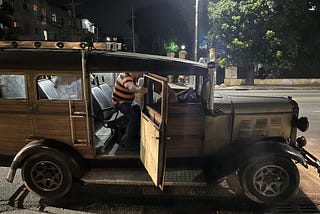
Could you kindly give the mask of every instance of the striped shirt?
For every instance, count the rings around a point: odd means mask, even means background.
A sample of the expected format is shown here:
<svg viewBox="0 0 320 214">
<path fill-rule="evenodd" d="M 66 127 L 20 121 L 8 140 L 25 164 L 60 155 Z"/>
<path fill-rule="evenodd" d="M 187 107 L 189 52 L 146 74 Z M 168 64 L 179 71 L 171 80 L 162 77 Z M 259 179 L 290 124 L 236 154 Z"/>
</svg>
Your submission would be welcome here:
<svg viewBox="0 0 320 214">
<path fill-rule="evenodd" d="M 120 104 L 126 102 L 132 102 L 135 98 L 135 93 L 130 91 L 128 87 L 133 84 L 134 84 L 134 78 L 128 73 L 120 73 L 116 81 L 116 82 L 115 86 L 113 90 L 112 99 L 114 104 Z"/>
</svg>

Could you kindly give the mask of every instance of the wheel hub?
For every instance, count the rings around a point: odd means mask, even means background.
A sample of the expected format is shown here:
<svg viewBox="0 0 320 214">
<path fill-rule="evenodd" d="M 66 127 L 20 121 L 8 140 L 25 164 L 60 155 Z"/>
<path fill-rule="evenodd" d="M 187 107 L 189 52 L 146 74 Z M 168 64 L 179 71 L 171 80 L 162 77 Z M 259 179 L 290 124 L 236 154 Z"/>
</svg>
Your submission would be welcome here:
<svg viewBox="0 0 320 214">
<path fill-rule="evenodd" d="M 54 163 L 50 161 L 44 161 L 37 163 L 32 167 L 31 174 L 31 178 L 33 182 L 36 186 L 44 191 L 53 191 L 60 187 L 60 184 L 61 186 L 63 180 L 63 176 L 61 171 L 59 167 Z"/>
<path fill-rule="evenodd" d="M 289 182 L 290 177 L 289 176 L 286 170 L 279 166 L 275 165 L 271 165 L 260 168 L 255 174 L 254 177 L 254 186 L 256 190 L 257 191 L 261 194 L 265 196 L 274 197 L 281 194 L 282 193 L 287 189 Z"/>
</svg>

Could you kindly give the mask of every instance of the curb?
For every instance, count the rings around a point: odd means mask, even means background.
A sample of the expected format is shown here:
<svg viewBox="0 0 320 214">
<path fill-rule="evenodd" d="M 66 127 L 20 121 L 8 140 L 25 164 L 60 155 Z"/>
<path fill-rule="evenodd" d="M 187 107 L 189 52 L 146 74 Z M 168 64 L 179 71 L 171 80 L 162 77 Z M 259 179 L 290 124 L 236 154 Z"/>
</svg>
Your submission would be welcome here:
<svg viewBox="0 0 320 214">
<path fill-rule="evenodd" d="M 294 86 L 290 85 L 291 86 L 283 85 L 263 85 L 245 86 L 232 86 L 220 85 L 216 85 L 215 88 L 217 90 L 320 90 L 320 86 L 306 85 L 298 85 Z"/>
</svg>

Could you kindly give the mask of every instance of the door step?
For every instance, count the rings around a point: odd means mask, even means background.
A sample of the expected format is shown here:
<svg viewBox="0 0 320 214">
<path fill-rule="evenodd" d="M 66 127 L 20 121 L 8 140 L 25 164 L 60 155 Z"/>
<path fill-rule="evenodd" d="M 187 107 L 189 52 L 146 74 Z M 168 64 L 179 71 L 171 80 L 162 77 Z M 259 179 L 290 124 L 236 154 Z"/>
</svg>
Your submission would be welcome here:
<svg viewBox="0 0 320 214">
<path fill-rule="evenodd" d="M 93 184 L 104 184 L 127 185 L 154 185 L 150 177 L 147 172 L 144 168 L 111 168 L 107 169 L 94 169 L 87 172 L 81 179 L 84 183 Z M 165 185 L 170 186 L 205 186 L 207 185 L 205 177 L 203 174 L 203 170 L 199 169 L 177 169 L 169 168 L 165 174 Z"/>
</svg>

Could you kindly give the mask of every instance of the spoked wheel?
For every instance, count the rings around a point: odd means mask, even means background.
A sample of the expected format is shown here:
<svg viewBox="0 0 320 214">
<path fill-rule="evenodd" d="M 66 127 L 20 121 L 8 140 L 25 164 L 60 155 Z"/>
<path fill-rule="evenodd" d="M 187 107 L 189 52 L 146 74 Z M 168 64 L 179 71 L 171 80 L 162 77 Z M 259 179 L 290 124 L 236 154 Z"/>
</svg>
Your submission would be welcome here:
<svg viewBox="0 0 320 214">
<path fill-rule="evenodd" d="M 70 170 L 67 166 L 66 163 L 60 155 L 53 153 L 44 152 L 37 154 L 33 155 L 29 158 L 27 160 L 23 166 L 22 171 L 22 178 L 28 190 L 38 195 L 43 198 L 48 198 L 53 199 L 61 197 L 67 193 L 70 189 L 72 185 L 72 175 Z"/>
<path fill-rule="evenodd" d="M 257 160 L 250 164 L 240 171 L 241 181 L 242 186 L 245 194 L 252 200 L 259 203 L 272 204 L 278 203 L 290 198 L 293 194 L 297 192 L 299 184 L 300 179 L 298 170 L 296 166 L 290 159 L 279 157 L 271 157 Z"/>
</svg>

